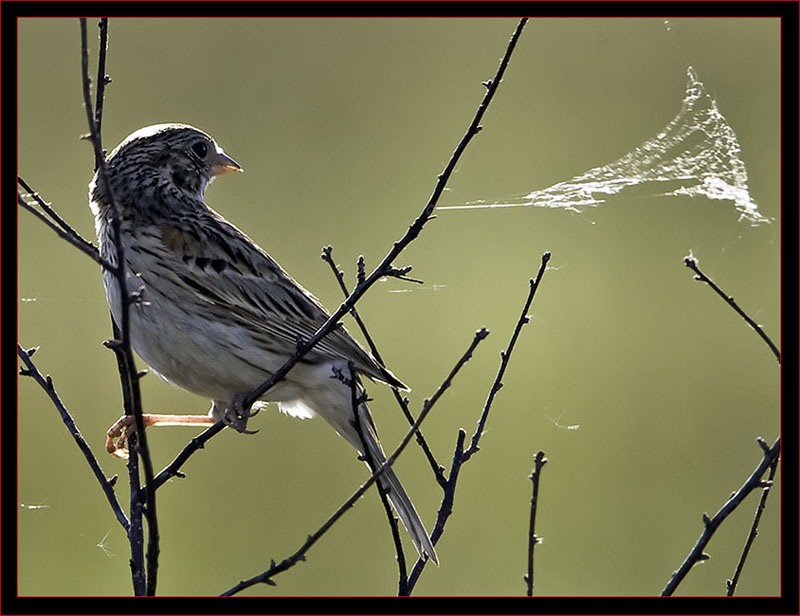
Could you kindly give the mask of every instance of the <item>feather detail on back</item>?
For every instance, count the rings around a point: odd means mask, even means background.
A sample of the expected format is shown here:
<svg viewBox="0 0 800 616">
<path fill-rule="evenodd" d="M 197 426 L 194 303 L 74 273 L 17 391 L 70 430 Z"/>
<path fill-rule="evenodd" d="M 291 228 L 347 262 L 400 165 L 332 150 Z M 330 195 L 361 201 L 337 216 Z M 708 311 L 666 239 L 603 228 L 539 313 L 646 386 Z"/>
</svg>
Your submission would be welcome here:
<svg viewBox="0 0 800 616">
<path fill-rule="evenodd" d="M 242 232 L 206 206 L 203 214 L 214 219 L 214 225 L 202 225 L 191 229 L 171 222 L 159 225 L 164 252 L 179 265 L 174 271 L 183 271 L 178 280 L 188 291 L 232 316 L 246 321 L 251 328 L 283 346 L 282 351 L 288 355 L 294 353 L 298 343 L 311 338 L 330 316 L 322 304 L 299 284 L 268 255 L 263 250 L 253 250 L 256 245 Z M 358 370 L 371 378 L 404 390 L 409 389 L 381 365 L 340 325 L 317 344 L 309 355 L 335 359 L 351 359 Z M 214 228 L 220 235 L 214 236 L 200 230 Z"/>
</svg>

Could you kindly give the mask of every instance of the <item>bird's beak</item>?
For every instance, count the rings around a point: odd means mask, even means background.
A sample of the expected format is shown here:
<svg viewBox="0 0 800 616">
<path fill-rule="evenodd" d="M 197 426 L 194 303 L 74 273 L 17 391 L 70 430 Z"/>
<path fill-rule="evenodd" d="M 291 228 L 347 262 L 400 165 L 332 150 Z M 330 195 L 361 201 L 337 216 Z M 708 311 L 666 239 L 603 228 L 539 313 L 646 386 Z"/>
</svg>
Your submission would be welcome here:
<svg viewBox="0 0 800 616">
<path fill-rule="evenodd" d="M 236 171 L 243 172 L 243 170 L 237 162 L 228 156 L 221 150 L 218 150 L 216 159 L 212 167 L 212 172 L 213 176 L 220 175 Z"/>
</svg>

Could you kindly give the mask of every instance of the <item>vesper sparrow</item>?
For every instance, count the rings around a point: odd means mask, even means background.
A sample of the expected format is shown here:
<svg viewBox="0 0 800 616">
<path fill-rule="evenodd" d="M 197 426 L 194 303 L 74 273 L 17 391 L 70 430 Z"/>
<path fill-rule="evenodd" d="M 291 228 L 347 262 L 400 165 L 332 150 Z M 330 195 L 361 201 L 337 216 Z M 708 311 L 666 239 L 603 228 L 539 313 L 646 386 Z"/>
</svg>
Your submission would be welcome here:
<svg viewBox="0 0 800 616">
<path fill-rule="evenodd" d="M 231 394 L 252 390 L 270 377 L 295 351 L 298 339 L 311 337 L 329 316 L 325 308 L 246 235 L 204 203 L 205 187 L 218 175 L 242 169 L 206 133 L 185 124 L 162 124 L 137 130 L 113 150 L 106 162 L 108 177 L 120 219 L 129 293 L 141 292 L 141 300 L 129 306 L 131 346 L 153 370 L 165 380 L 213 401 L 208 415 L 145 415 L 145 425 L 210 425 L 221 419 L 241 430 L 245 427 L 238 418 L 225 416 Z M 276 402 L 282 412 L 304 419 L 319 414 L 358 451 L 363 447 L 354 422 L 351 387 L 343 382 L 351 361 L 358 373 L 400 389 L 406 387 L 376 361 L 341 327 L 322 339 L 262 400 Z M 422 556 L 438 562 L 433 545 L 413 505 L 391 467 L 378 478 Z M 94 214 L 101 255 L 113 264 L 117 259 L 111 221 L 113 214 L 103 183 L 96 174 L 90 185 L 90 206 Z M 359 421 L 372 458 L 379 464 L 386 460 L 366 404 L 359 404 Z M 108 451 L 125 457 L 125 438 L 132 428 L 130 419 L 122 418 L 108 431 Z M 121 306 L 118 282 L 109 271 L 102 272 L 107 296 L 115 322 L 119 323 Z"/>
</svg>

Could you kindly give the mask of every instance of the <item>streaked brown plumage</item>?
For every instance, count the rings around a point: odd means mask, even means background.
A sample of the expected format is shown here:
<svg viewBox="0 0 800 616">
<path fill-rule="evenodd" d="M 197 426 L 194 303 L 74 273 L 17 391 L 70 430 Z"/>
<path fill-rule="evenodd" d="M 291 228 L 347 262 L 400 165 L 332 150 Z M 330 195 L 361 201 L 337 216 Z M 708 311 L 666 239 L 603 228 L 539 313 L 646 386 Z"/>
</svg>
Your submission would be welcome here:
<svg viewBox="0 0 800 616">
<path fill-rule="evenodd" d="M 120 219 L 129 293 L 141 291 L 141 300 L 130 305 L 130 331 L 133 348 L 155 372 L 168 381 L 213 401 L 208 416 L 148 415 L 146 424 L 210 424 L 222 418 L 241 431 L 242 421 L 225 413 L 232 393 L 252 390 L 270 377 L 296 350 L 298 339 L 309 339 L 330 316 L 320 302 L 287 274 L 271 257 L 242 232 L 204 204 L 204 191 L 216 175 L 242 169 L 206 133 L 185 124 L 165 124 L 144 128 L 130 135 L 109 156 L 105 165 Z M 342 328 L 335 329 L 317 345 L 262 400 L 277 402 L 283 412 L 305 419 L 319 414 L 358 451 L 363 447 L 354 425 L 350 388 L 339 377 L 348 374 L 348 362 L 352 362 L 358 373 L 397 388 L 406 386 L 379 364 Z M 422 522 L 391 467 L 382 474 L 382 483 L 420 553 L 436 561 L 435 552 Z M 117 258 L 112 232 L 112 211 L 103 186 L 96 175 L 90 186 L 90 199 L 102 256 L 114 264 Z M 359 418 L 372 457 L 380 464 L 385 458 L 366 404 L 359 405 Z M 109 429 L 109 452 L 125 456 L 123 445 L 131 421 L 123 419 Z M 121 310 L 118 284 L 112 273 L 104 271 L 103 277 L 112 313 L 118 324 Z"/>
</svg>

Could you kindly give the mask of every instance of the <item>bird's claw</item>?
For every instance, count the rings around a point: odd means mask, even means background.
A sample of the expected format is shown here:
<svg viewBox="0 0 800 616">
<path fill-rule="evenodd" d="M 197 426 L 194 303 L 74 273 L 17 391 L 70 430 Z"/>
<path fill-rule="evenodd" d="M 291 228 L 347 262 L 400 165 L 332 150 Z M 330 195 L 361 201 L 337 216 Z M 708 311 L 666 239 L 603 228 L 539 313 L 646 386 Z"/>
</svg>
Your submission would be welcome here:
<svg viewBox="0 0 800 616">
<path fill-rule="evenodd" d="M 248 431 L 246 427 L 249 419 L 249 413 L 242 414 L 230 406 L 225 411 L 223 415 L 223 420 L 225 424 L 241 433 L 252 433 L 252 431 Z"/>
<path fill-rule="evenodd" d="M 129 455 L 127 444 L 129 437 L 136 431 L 136 427 L 134 417 L 129 415 L 124 415 L 107 430 L 106 449 L 109 454 L 122 459 L 128 459 Z"/>
<path fill-rule="evenodd" d="M 232 395 L 223 415 L 223 420 L 226 425 L 233 428 L 241 433 L 248 434 L 255 434 L 259 430 L 247 430 L 248 419 L 259 412 L 260 408 L 244 408 L 243 402 L 247 394 L 246 393 L 236 394 Z"/>
</svg>

